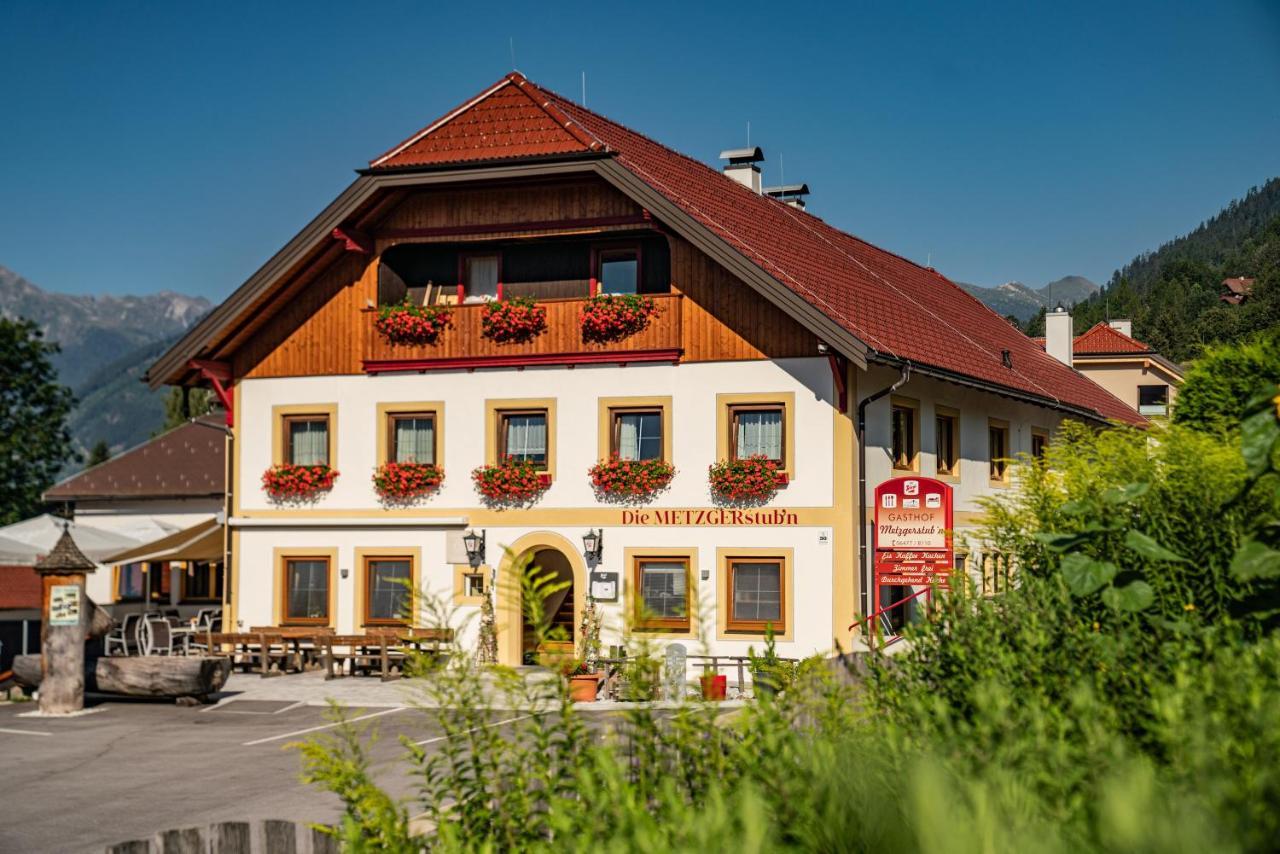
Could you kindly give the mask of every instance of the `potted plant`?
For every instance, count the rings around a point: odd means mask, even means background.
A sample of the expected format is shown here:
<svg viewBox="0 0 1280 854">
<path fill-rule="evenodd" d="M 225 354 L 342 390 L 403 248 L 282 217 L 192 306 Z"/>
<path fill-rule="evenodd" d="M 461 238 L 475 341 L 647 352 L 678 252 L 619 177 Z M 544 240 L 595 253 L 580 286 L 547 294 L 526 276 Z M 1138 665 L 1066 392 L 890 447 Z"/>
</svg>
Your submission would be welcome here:
<svg viewBox="0 0 1280 854">
<path fill-rule="evenodd" d="M 509 299 L 485 303 L 482 321 L 482 335 L 498 343 L 526 343 L 546 330 L 546 309 L 529 297 L 516 297 Z"/>
<path fill-rule="evenodd" d="M 580 317 L 581 333 L 584 341 L 594 343 L 605 343 L 619 341 L 638 333 L 647 327 L 650 321 L 658 312 L 658 306 L 653 298 L 635 294 L 613 295 L 602 294 L 590 298 L 584 303 Z"/>
<path fill-rule="evenodd" d="M 594 490 L 605 497 L 646 498 L 667 487 L 675 474 L 674 465 L 660 459 L 640 460 L 622 460 L 615 455 L 611 459 L 598 462 L 588 470 Z"/>
<path fill-rule="evenodd" d="M 733 501 L 765 501 L 773 497 L 780 485 L 786 483 L 786 477 L 779 463 L 762 455 L 755 455 L 742 459 L 721 460 L 709 466 L 709 480 L 712 491 L 719 497 Z"/>
<path fill-rule="evenodd" d="M 313 498 L 332 488 L 338 472 L 326 464 L 308 465 L 300 465 L 285 463 L 271 466 L 262 476 L 261 481 L 264 490 L 270 498 L 277 501 L 302 500 Z"/>
<path fill-rule="evenodd" d="M 384 499 L 395 501 L 410 501 L 424 496 L 437 489 L 444 477 L 443 469 L 434 463 L 403 462 L 386 462 L 376 469 L 372 479 L 376 491 Z"/>
<path fill-rule="evenodd" d="M 421 345 L 434 344 L 445 329 L 452 327 L 452 312 L 444 306 L 426 306 L 413 303 L 407 298 L 401 303 L 379 307 L 375 328 L 390 344 L 407 345 Z"/>
<path fill-rule="evenodd" d="M 727 698 L 727 676 L 719 674 L 704 673 L 700 678 L 701 691 L 703 699 L 711 701 L 721 701 Z"/>
<path fill-rule="evenodd" d="M 772 623 L 766 624 L 764 655 L 756 656 L 753 646 L 748 648 L 748 655 L 752 677 L 753 694 L 758 698 L 767 696 L 771 697 L 789 687 L 796 674 L 795 662 L 782 659 L 776 653 L 775 636 Z"/>
<path fill-rule="evenodd" d="M 570 661 L 564 665 L 561 672 L 568 680 L 570 700 L 574 702 L 594 702 L 597 698 L 600 679 L 600 674 L 584 661 Z"/>
<path fill-rule="evenodd" d="M 536 498 L 549 484 L 549 476 L 539 472 L 536 463 L 509 457 L 495 464 L 480 466 L 473 470 L 472 477 L 477 489 L 486 500 L 493 503 L 522 503 Z"/>
</svg>

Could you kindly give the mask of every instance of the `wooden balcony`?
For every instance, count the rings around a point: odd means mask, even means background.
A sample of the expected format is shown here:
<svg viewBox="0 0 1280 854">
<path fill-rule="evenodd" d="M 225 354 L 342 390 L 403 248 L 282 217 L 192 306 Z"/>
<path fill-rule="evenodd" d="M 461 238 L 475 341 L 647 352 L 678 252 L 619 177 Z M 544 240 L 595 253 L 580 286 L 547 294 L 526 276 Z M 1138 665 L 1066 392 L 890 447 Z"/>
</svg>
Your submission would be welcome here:
<svg viewBox="0 0 1280 854">
<path fill-rule="evenodd" d="M 453 306 L 452 328 L 445 330 L 433 345 L 393 345 L 374 328 L 378 313 L 371 309 L 363 312 L 363 366 L 366 373 L 372 374 L 401 371 L 416 371 L 604 363 L 678 362 L 682 352 L 681 309 L 683 296 L 676 294 L 652 295 L 658 306 L 658 313 L 644 330 L 621 341 L 601 344 L 584 342 L 579 321 L 584 299 L 548 300 L 540 303 L 547 308 L 547 329 L 531 341 L 520 343 L 499 343 L 482 336 L 483 304 Z"/>
</svg>

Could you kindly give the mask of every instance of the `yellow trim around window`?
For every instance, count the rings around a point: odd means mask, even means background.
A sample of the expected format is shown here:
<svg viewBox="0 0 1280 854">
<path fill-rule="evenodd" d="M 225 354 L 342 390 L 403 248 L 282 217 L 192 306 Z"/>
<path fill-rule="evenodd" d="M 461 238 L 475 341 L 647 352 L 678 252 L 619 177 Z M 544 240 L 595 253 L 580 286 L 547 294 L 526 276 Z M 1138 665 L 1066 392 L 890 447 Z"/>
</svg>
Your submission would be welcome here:
<svg viewBox="0 0 1280 854">
<path fill-rule="evenodd" d="M 894 471 L 919 473 L 921 452 L 920 441 L 920 422 L 921 406 L 918 400 L 896 395 L 892 395 L 890 399 L 891 408 L 890 433 L 890 452 L 892 456 L 892 422 L 894 409 L 904 409 L 912 411 L 912 426 L 911 431 L 912 451 L 911 458 L 908 466 L 903 467 L 898 465 L 896 459 L 891 459 L 891 464 Z"/>
<path fill-rule="evenodd" d="M 547 463 L 542 472 L 555 479 L 556 447 L 556 398 L 521 398 L 519 399 L 485 399 L 485 457 L 487 465 L 494 465 L 497 460 L 498 434 L 498 424 L 501 413 L 511 411 L 545 410 L 547 414 Z"/>
<path fill-rule="evenodd" d="M 691 547 L 639 547 L 635 548 L 624 548 L 623 603 L 626 610 L 628 627 L 633 632 L 650 636 L 674 639 L 694 639 L 698 637 L 700 604 L 699 595 L 698 549 Z M 688 591 L 689 625 L 687 629 L 672 629 L 660 627 L 650 628 L 639 625 L 636 616 L 639 603 L 639 596 L 636 586 L 637 562 L 644 560 L 657 560 L 663 558 L 686 561 L 688 569 Z"/>
<path fill-rule="evenodd" d="M 783 473 L 787 475 L 789 480 L 796 480 L 794 457 L 797 436 L 795 428 L 795 392 L 782 392 L 740 394 L 738 393 L 716 394 L 717 422 L 717 460 L 729 460 L 732 445 L 731 440 L 732 421 L 731 408 L 735 406 L 754 406 L 777 405 L 783 407 Z"/>
<path fill-rule="evenodd" d="M 775 630 L 775 640 L 779 642 L 793 641 L 795 624 L 794 613 L 794 548 L 751 548 L 727 547 L 716 549 L 717 575 L 717 639 L 730 641 L 747 639 L 753 640 L 765 637 L 766 632 L 762 630 L 758 632 L 731 630 L 727 628 L 731 605 L 729 585 L 729 566 L 731 560 L 751 560 L 755 558 L 771 558 L 780 559 L 782 564 L 783 631 Z"/>
<path fill-rule="evenodd" d="M 283 427 L 285 418 L 291 416 L 326 416 L 328 420 L 328 465 L 337 470 L 337 435 L 338 423 L 337 419 L 338 407 L 337 403 L 317 403 L 311 404 L 277 405 L 272 407 L 272 444 L 273 464 L 279 465 L 286 462 L 286 438 Z"/>
<path fill-rule="evenodd" d="M 935 433 L 935 476 L 940 480 L 951 483 L 960 483 L 963 466 L 961 450 L 962 446 L 961 437 L 961 416 L 959 410 L 943 405 L 935 405 L 935 421 L 934 427 Z M 953 420 L 952 440 L 954 448 L 954 470 L 950 473 L 944 473 L 938 466 L 936 455 L 936 434 L 937 426 L 936 421 L 937 417 L 947 417 Z"/>
<path fill-rule="evenodd" d="M 379 466 L 389 461 L 390 445 L 390 417 L 394 415 L 431 414 L 434 419 L 434 459 L 437 466 L 443 467 L 444 449 L 444 414 L 445 404 L 441 401 L 422 401 L 420 402 L 402 402 L 380 403 L 376 406 L 375 434 L 376 438 L 376 462 Z"/>
<path fill-rule="evenodd" d="M 286 548 L 278 547 L 273 549 L 273 578 L 274 624 L 280 626 L 288 625 L 285 598 L 285 579 L 286 561 L 290 559 L 301 559 L 324 558 L 328 560 L 329 587 L 328 624 L 315 624 L 336 628 L 337 624 L 337 604 L 338 548 Z M 309 623 L 298 623 L 298 625 L 312 625 Z"/>
<path fill-rule="evenodd" d="M 357 630 L 370 626 L 395 625 L 389 622 L 370 623 L 366 612 L 367 606 L 368 562 L 376 559 L 408 558 L 410 562 L 412 585 L 410 613 L 411 617 L 409 625 L 417 625 L 420 605 L 419 601 L 421 554 L 421 547 L 357 547 L 354 551 L 354 593 L 353 624 Z"/>
<path fill-rule="evenodd" d="M 1009 422 L 1001 419 L 988 418 L 988 480 L 991 486 L 1001 487 L 1010 485 L 1011 469 L 1011 462 L 1014 455 L 1010 444 L 1011 436 Z M 1004 455 L 996 458 L 1006 460 L 1001 477 L 991 477 L 992 452 L 990 434 L 991 430 L 998 430 L 1003 432 Z"/>
<path fill-rule="evenodd" d="M 469 575 L 481 575 L 486 593 L 490 590 L 490 583 L 491 569 L 487 564 L 473 568 L 468 564 L 453 564 L 453 575 L 454 579 L 453 592 L 453 604 L 457 606 L 477 606 L 482 605 L 486 597 L 482 595 L 478 596 L 470 596 L 466 594 L 465 577 Z"/>
<path fill-rule="evenodd" d="M 609 460 L 612 452 L 613 422 L 612 414 L 614 410 L 647 410 L 656 409 L 661 411 L 663 460 L 669 463 L 673 462 L 672 455 L 673 440 L 672 431 L 672 396 L 647 396 L 645 397 L 607 397 L 598 399 L 598 444 L 597 459 L 602 460 Z"/>
</svg>

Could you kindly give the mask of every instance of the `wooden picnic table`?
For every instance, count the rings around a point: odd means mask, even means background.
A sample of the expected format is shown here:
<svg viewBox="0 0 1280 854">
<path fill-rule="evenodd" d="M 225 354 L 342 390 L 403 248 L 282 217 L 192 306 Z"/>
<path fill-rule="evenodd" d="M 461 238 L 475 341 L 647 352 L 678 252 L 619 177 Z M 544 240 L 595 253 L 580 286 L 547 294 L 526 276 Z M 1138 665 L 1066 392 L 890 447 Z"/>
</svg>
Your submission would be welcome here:
<svg viewBox="0 0 1280 854">
<path fill-rule="evenodd" d="M 389 626 L 385 627 L 370 627 L 365 634 L 333 635 L 320 636 L 327 680 L 340 676 L 341 664 L 335 672 L 335 663 L 338 659 L 351 660 L 352 676 L 360 668 L 367 672 L 377 669 L 383 682 L 400 678 L 404 662 L 408 657 L 406 647 L 412 647 L 418 652 L 439 653 L 441 644 L 452 642 L 454 634 L 452 629 Z M 334 653 L 334 647 L 347 647 L 348 653 Z M 397 663 L 396 673 L 391 667 Z"/>
<path fill-rule="evenodd" d="M 239 632 L 215 632 L 207 629 L 202 636 L 206 643 L 208 655 L 228 655 L 234 663 L 237 654 L 243 655 L 247 667 L 255 659 L 263 678 L 282 675 L 283 668 L 287 667 L 289 654 L 284 647 L 284 636 L 277 631 Z M 271 670 L 272 660 L 279 660 L 280 670 Z M 223 646 L 231 646 L 230 654 L 220 651 Z M 272 651 L 273 646 L 281 647 L 281 652 L 276 653 Z"/>
<path fill-rule="evenodd" d="M 266 633 L 282 637 L 284 642 L 291 646 L 297 669 L 302 670 L 321 667 L 319 658 L 322 645 L 319 639 L 321 636 L 334 633 L 334 629 L 327 626 L 295 626 L 255 626 L 250 628 L 250 633 Z M 310 647 L 304 647 L 303 643 L 309 643 Z"/>
</svg>

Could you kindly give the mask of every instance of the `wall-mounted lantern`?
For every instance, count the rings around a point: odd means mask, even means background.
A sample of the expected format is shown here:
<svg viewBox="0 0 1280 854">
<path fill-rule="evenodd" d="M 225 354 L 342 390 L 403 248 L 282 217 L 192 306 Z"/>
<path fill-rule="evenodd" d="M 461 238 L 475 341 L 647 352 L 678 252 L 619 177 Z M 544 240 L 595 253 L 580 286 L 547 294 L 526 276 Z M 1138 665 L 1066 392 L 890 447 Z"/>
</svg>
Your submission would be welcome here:
<svg viewBox="0 0 1280 854">
<path fill-rule="evenodd" d="M 590 529 L 583 537 L 583 547 L 584 555 L 589 563 L 593 565 L 599 563 L 602 551 L 602 543 L 603 539 L 601 530 L 596 529 Z"/>
<path fill-rule="evenodd" d="M 485 530 L 477 533 L 471 528 L 462 538 L 469 562 L 472 567 L 479 567 L 485 563 L 486 540 Z"/>
</svg>

